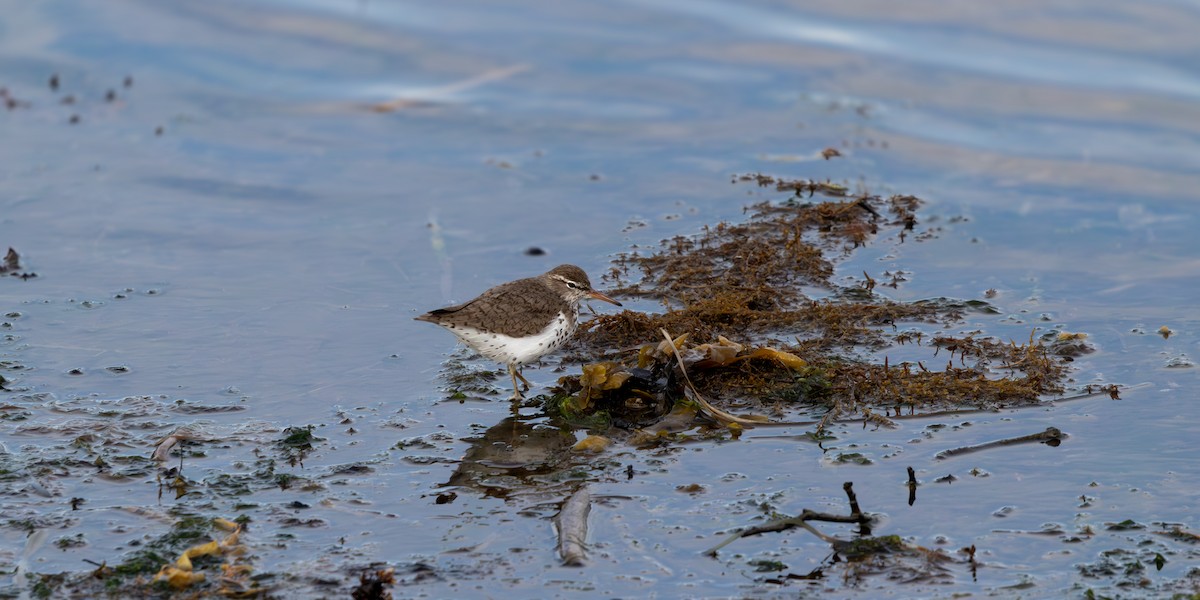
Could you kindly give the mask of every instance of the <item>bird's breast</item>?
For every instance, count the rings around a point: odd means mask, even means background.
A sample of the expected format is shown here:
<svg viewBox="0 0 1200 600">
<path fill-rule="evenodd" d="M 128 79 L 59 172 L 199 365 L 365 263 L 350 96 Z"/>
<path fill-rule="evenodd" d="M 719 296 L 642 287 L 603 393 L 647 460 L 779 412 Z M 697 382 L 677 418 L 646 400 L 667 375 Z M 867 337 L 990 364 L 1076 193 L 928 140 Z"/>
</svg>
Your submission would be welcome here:
<svg viewBox="0 0 1200 600">
<path fill-rule="evenodd" d="M 539 332 L 526 336 L 514 336 L 462 327 L 450 329 L 465 343 L 487 358 L 501 363 L 518 365 L 532 362 L 557 349 L 573 334 L 577 327 L 577 321 L 574 314 L 561 313 Z"/>
</svg>

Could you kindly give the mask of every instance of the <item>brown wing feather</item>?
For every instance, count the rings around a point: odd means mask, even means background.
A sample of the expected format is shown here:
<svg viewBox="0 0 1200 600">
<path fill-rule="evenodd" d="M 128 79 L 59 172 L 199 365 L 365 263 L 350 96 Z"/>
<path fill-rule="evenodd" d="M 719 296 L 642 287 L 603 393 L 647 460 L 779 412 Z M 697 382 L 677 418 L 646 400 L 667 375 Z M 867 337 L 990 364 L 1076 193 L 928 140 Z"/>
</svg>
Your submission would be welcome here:
<svg viewBox="0 0 1200 600">
<path fill-rule="evenodd" d="M 502 284 L 486 291 L 477 298 L 461 304 L 432 311 L 415 318 L 448 327 L 453 326 L 463 327 L 515 336 L 531 335 L 539 332 L 560 313 L 570 313 L 570 305 L 549 290 L 536 277 Z"/>
</svg>

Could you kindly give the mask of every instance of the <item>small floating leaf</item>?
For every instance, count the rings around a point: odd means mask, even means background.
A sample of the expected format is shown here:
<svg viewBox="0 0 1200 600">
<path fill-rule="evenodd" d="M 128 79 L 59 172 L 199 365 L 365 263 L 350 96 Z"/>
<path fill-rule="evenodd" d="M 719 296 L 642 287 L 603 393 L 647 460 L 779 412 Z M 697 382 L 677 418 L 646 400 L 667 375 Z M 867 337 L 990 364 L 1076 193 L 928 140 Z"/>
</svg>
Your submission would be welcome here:
<svg viewBox="0 0 1200 600">
<path fill-rule="evenodd" d="M 220 548 L 218 542 L 214 541 L 212 541 L 205 543 L 190 547 L 185 551 L 183 556 L 191 558 L 220 554 Z"/>
<path fill-rule="evenodd" d="M 240 525 L 239 525 L 233 521 L 223 518 L 215 518 L 213 521 L 214 526 L 225 531 L 235 532 L 240 529 Z"/>
<path fill-rule="evenodd" d="M 204 573 L 193 572 L 189 570 L 185 570 L 170 566 L 166 566 L 156 574 L 153 580 L 154 582 L 165 581 L 171 588 L 178 589 L 182 589 L 204 581 L 205 577 Z"/>
<path fill-rule="evenodd" d="M 657 348 L 657 352 L 669 357 L 674 355 L 675 348 L 681 348 L 683 344 L 689 336 L 689 333 L 684 333 L 673 340 L 672 344 L 668 344 L 666 340 L 658 344 Z"/>
<path fill-rule="evenodd" d="M 743 359 L 749 359 L 760 358 L 773 360 L 784 366 L 794 369 L 800 369 L 805 367 L 809 364 L 804 360 L 794 354 L 784 351 L 771 348 L 759 348 L 751 353 L 740 358 Z"/>
<path fill-rule="evenodd" d="M 1145 527 L 1130 519 L 1127 519 L 1118 523 L 1109 523 L 1106 528 L 1111 531 L 1118 531 L 1142 529 Z"/>
<path fill-rule="evenodd" d="M 735 422 L 731 422 L 726 424 L 726 429 L 730 431 L 731 434 L 734 439 L 738 439 L 744 431 L 746 429 L 740 424 Z"/>
<path fill-rule="evenodd" d="M 611 445 L 612 441 L 604 436 L 594 435 L 590 435 L 585 438 L 577 442 L 572 448 L 573 452 L 599 453 Z"/>
</svg>

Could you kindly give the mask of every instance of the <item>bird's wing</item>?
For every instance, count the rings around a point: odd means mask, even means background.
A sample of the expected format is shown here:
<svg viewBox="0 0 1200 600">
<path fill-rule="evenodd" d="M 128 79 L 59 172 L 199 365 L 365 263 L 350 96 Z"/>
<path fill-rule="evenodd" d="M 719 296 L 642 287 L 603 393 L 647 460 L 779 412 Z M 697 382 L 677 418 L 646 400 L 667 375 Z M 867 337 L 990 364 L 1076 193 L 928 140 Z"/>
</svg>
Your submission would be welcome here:
<svg viewBox="0 0 1200 600">
<path fill-rule="evenodd" d="M 508 334 L 518 336 L 532 335 L 541 331 L 559 314 L 569 312 L 571 306 L 564 300 L 549 302 L 531 297 L 518 285 L 504 284 L 486 291 L 477 298 L 461 304 L 431 311 L 415 319 L 440 324 L 454 324 L 484 331 L 504 330 Z"/>
</svg>

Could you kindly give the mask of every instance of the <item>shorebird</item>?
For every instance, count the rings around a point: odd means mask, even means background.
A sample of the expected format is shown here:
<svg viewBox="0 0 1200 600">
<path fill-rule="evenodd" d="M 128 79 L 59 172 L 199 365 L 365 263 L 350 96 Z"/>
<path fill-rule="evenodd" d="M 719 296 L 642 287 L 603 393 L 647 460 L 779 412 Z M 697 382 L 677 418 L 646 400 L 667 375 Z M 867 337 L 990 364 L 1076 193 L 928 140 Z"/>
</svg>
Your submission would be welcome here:
<svg viewBox="0 0 1200 600">
<path fill-rule="evenodd" d="M 530 385 L 521 373 L 521 366 L 537 360 L 559 348 L 578 328 L 579 302 L 591 298 L 622 306 L 619 302 L 600 292 L 593 290 L 588 277 L 582 269 L 573 265 L 560 265 L 541 275 L 505 283 L 489 289 L 473 300 L 457 305 L 431 311 L 414 318 L 445 327 L 466 344 L 487 358 L 506 365 L 511 377 L 514 391 L 512 399 L 519 400 L 523 398 L 517 382 L 518 377 L 528 390 Z"/>
</svg>

